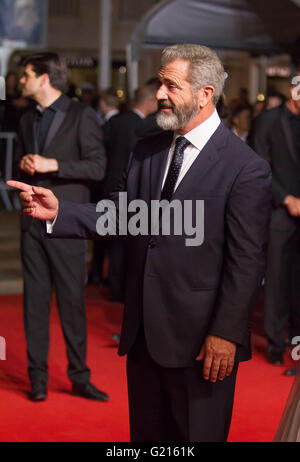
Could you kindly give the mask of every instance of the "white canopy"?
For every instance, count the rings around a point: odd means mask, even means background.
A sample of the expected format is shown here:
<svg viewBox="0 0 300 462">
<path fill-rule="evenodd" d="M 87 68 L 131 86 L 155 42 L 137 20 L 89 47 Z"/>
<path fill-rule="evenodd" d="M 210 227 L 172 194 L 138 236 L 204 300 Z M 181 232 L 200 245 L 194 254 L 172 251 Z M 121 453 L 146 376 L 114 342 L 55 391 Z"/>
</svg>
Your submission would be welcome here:
<svg viewBox="0 0 300 462">
<path fill-rule="evenodd" d="M 279 48 L 268 33 L 262 19 L 251 9 L 247 0 L 163 0 L 148 12 L 140 22 L 132 34 L 132 57 L 134 61 L 139 59 L 141 48 L 146 47 L 164 46 L 175 43 L 197 43 L 220 49 L 256 51 L 263 53 L 274 51 Z"/>
<path fill-rule="evenodd" d="M 143 48 L 161 48 L 176 43 L 196 43 L 208 46 L 215 49 L 225 49 L 247 51 L 258 55 L 274 53 L 283 51 L 282 44 L 286 45 L 285 52 L 299 38 L 300 10 L 299 6 L 300 0 L 162 0 L 149 11 L 142 19 L 133 32 L 131 42 L 127 47 L 127 55 L 130 90 L 131 96 L 138 85 L 138 62 Z M 297 54 L 299 46 L 293 47 Z"/>
</svg>

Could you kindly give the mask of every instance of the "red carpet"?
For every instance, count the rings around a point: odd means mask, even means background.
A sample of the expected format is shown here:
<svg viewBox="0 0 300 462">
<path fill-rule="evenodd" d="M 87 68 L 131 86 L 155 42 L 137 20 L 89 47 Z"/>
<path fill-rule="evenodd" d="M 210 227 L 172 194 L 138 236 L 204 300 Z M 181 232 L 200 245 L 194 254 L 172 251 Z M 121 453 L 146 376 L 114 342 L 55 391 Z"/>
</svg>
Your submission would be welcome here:
<svg viewBox="0 0 300 462">
<path fill-rule="evenodd" d="M 50 379 L 48 400 L 43 403 L 32 403 L 26 399 L 29 388 L 26 367 L 26 357 L 22 318 L 22 296 L 0 296 L 0 335 L 6 339 L 7 348 L 6 361 L 0 361 L 0 442 L 125 442 L 129 440 L 128 412 L 125 370 L 125 358 L 118 357 L 116 347 L 111 338 L 111 334 L 119 332 L 123 307 L 107 302 L 98 289 L 88 289 L 87 291 L 88 337 L 88 364 L 92 371 L 92 382 L 104 391 L 108 392 L 111 398 L 108 403 L 97 403 L 75 397 L 70 394 L 70 384 L 66 375 L 67 366 L 64 343 L 56 309 L 52 309 L 51 322 L 51 342 L 49 362 Z M 266 343 L 261 330 L 261 314 L 258 310 L 254 317 L 253 352 L 254 356 L 251 362 L 242 364 L 239 369 L 234 410 L 229 442 L 272 442 L 293 380 L 282 375 L 286 367 L 293 367 L 294 363 L 287 354 L 285 367 L 271 366 L 265 360 Z"/>
</svg>

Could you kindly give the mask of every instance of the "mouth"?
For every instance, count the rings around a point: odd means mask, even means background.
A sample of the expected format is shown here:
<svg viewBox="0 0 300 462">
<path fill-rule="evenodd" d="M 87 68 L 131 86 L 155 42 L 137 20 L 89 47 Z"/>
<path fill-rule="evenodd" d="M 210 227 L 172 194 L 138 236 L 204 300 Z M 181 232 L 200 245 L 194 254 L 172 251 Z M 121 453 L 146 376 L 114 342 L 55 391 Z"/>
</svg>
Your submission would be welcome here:
<svg viewBox="0 0 300 462">
<path fill-rule="evenodd" d="M 159 105 L 159 110 L 163 112 L 173 112 L 173 108 L 172 105 L 170 105 L 165 102 L 160 102 Z"/>
</svg>

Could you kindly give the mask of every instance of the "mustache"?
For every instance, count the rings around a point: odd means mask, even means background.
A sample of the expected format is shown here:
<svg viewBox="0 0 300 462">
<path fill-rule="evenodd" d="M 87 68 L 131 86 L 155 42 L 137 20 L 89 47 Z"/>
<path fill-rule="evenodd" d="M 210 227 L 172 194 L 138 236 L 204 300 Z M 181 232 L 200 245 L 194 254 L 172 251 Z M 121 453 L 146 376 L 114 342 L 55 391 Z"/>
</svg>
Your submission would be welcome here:
<svg viewBox="0 0 300 462">
<path fill-rule="evenodd" d="M 159 100 L 158 103 L 158 108 L 161 109 L 174 109 L 175 106 L 170 102 L 169 102 L 166 100 Z"/>
</svg>

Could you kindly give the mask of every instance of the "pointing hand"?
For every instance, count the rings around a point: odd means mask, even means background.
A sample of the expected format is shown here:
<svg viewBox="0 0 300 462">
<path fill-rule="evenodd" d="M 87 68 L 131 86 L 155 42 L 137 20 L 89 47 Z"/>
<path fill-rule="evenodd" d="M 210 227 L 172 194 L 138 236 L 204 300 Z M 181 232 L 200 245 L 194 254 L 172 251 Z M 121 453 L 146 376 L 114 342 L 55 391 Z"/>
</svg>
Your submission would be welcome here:
<svg viewBox="0 0 300 462">
<path fill-rule="evenodd" d="M 39 187 L 33 186 L 23 183 L 15 181 L 8 181 L 7 184 L 9 187 L 18 189 L 23 191 L 20 195 L 21 203 L 23 207 L 23 213 L 36 219 L 41 220 L 47 220 L 51 221 L 54 220 L 58 213 L 59 208 L 59 204 L 58 200 L 51 190 Z"/>
</svg>

